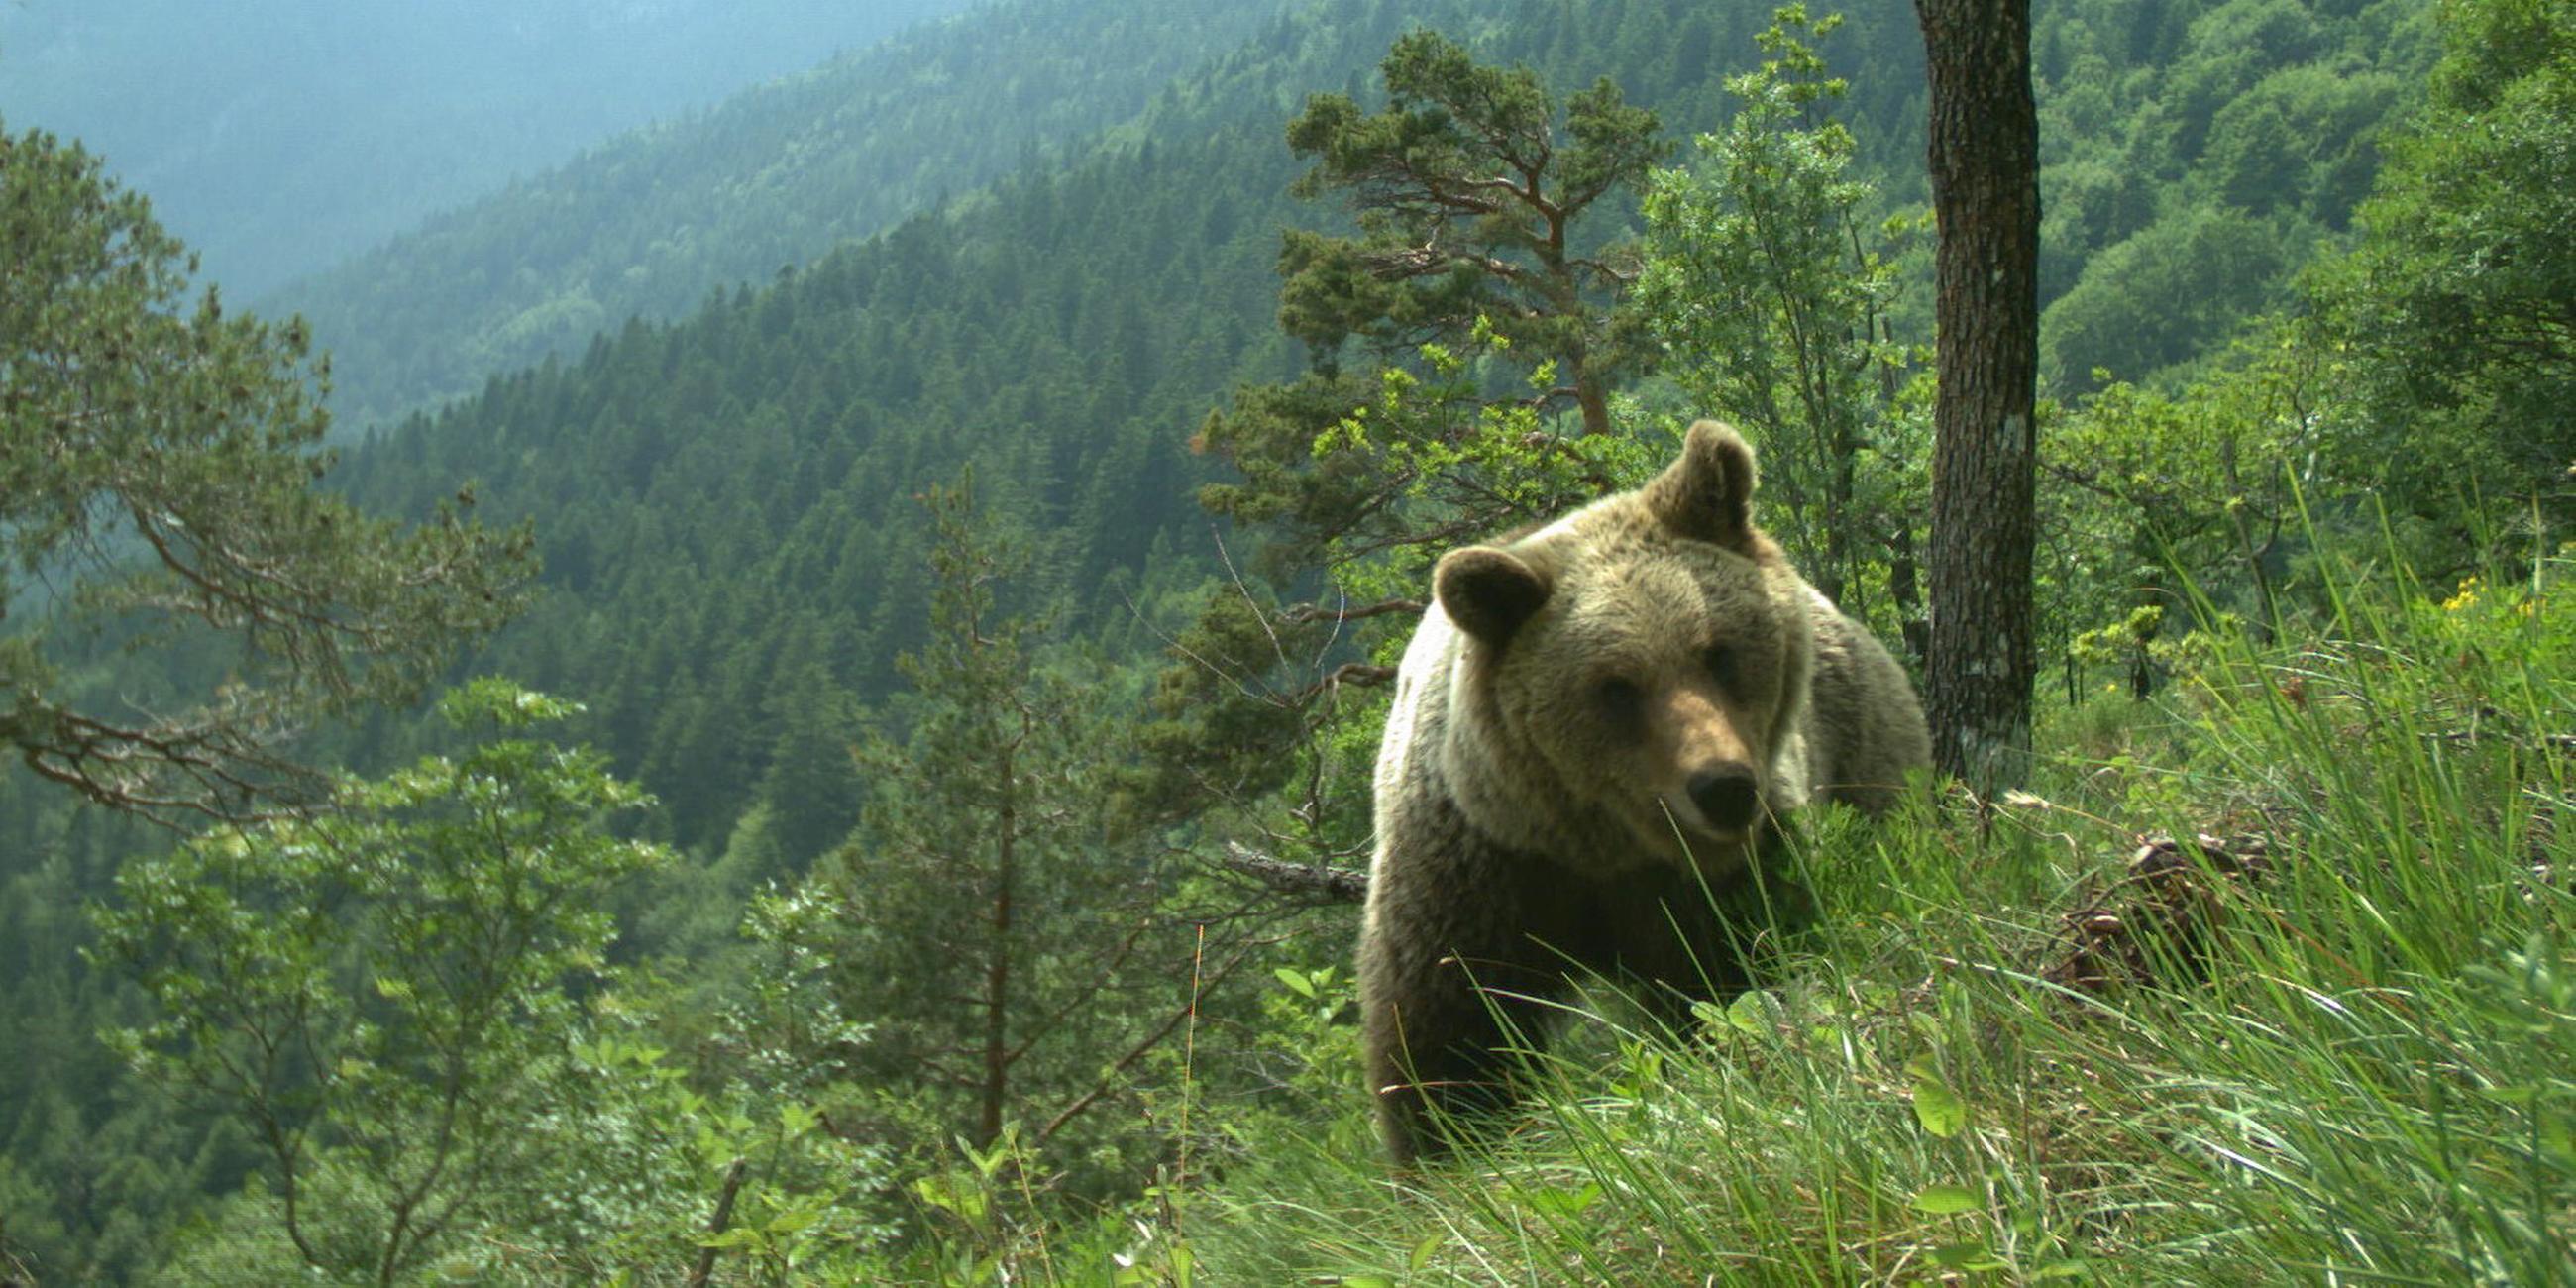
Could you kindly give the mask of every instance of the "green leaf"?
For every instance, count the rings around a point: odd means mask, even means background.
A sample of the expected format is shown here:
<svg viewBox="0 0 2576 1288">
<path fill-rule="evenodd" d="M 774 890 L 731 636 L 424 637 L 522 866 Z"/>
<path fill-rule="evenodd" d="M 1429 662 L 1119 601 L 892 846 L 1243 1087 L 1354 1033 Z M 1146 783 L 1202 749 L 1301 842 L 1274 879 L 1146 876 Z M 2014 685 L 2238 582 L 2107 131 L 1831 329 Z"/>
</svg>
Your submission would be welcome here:
<svg viewBox="0 0 2576 1288">
<path fill-rule="evenodd" d="M 1311 1000 L 1317 997 L 1315 986 L 1305 973 L 1286 966 L 1274 967 L 1274 975 L 1285 987 L 1298 994 Z"/>
<path fill-rule="evenodd" d="M 1981 1242 L 1966 1242 L 1935 1247 L 1929 1255 L 1936 1263 L 1948 1269 L 1962 1271 L 1984 1271 L 2006 1269 L 2010 1264 L 1998 1258 Z"/>
<path fill-rule="evenodd" d="M 1918 1059 L 1910 1068 L 1914 1076 L 1912 1102 L 1915 1115 L 1922 1129 L 1935 1137 L 1948 1139 L 1956 1136 L 1966 1127 L 1969 1110 L 1964 1100 L 1941 1078 L 1928 1060 Z"/>
<path fill-rule="evenodd" d="M 1915 1210 L 1932 1215 L 1951 1215 L 1977 1210 L 1982 1206 L 1982 1197 L 1975 1191 L 1963 1186 L 1952 1184 L 1935 1184 L 1925 1188 L 1910 1201 Z"/>
<path fill-rule="evenodd" d="M 1444 1231 L 1434 1231 L 1419 1241 L 1408 1257 L 1407 1269 L 1418 1274 L 1427 1267 L 1447 1239 Z"/>
<path fill-rule="evenodd" d="M 1762 1035 L 1772 1032 L 1774 1018 L 1782 1009 L 1777 998 L 1766 990 L 1747 990 L 1738 996 L 1727 1006 L 1727 1021 L 1730 1026 L 1747 1034 Z"/>
<path fill-rule="evenodd" d="M 1602 1192 L 1599 1184 L 1588 1182 L 1578 1190 L 1554 1187 L 1529 1194 L 1529 1205 L 1535 1211 L 1544 1215 L 1567 1217 L 1579 1215 L 1599 1199 Z"/>
</svg>

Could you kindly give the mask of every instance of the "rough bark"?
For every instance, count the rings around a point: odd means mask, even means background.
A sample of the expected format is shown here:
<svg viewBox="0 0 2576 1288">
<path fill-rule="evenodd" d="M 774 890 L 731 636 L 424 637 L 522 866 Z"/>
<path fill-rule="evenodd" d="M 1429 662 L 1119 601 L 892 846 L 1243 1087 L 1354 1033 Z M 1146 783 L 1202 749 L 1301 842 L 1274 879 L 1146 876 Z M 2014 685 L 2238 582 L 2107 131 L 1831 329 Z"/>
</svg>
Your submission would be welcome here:
<svg viewBox="0 0 2576 1288">
<path fill-rule="evenodd" d="M 2037 125 L 2030 77 L 2028 0 L 1915 0 L 1928 54 L 1930 183 L 1938 225 L 1936 314 L 1938 390 L 1927 576 L 1931 619 L 1925 696 L 1938 767 L 1984 794 L 2017 784 L 2027 770 L 2034 665 L 2032 568 L 2036 460 L 2033 415 L 2037 361 L 2037 254 L 2039 219 Z"/>
</svg>

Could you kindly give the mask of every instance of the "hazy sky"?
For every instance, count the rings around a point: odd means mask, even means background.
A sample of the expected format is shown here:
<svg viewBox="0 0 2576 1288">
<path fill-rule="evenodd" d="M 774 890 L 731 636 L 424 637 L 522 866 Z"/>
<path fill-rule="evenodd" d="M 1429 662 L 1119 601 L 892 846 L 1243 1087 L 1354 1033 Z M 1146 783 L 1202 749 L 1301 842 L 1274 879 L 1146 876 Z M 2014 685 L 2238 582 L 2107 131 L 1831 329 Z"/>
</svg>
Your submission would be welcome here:
<svg viewBox="0 0 2576 1288">
<path fill-rule="evenodd" d="M 715 103 L 738 88 L 808 67 L 917 21 L 969 7 L 968 0 L 31 0 L 0 0 L 0 126 L 14 133 L 34 126 L 83 140 L 126 183 L 150 195 L 163 222 L 202 252 L 205 275 L 245 302 L 522 175 L 540 171 L 615 133 Z"/>
</svg>

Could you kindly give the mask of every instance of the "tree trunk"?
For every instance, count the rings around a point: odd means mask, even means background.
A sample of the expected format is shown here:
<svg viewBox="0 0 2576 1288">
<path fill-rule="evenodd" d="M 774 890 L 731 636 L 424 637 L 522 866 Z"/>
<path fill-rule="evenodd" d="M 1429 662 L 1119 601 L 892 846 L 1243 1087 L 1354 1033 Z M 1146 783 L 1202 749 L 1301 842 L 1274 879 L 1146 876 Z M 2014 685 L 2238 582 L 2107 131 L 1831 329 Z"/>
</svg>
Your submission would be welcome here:
<svg viewBox="0 0 2576 1288">
<path fill-rule="evenodd" d="M 1937 221 L 1937 392 L 1928 572 L 1931 624 L 1926 700 L 1938 766 L 1984 794 L 2017 785 L 2027 770 L 2034 666 L 2032 561 L 2035 533 L 2035 436 L 2033 418 L 2037 356 L 2038 152 L 2029 55 L 2029 0 L 1915 0 L 1926 44 L 1930 94 L 1929 165 Z"/>
<path fill-rule="evenodd" d="M 983 1077 L 974 1143 L 979 1150 L 989 1148 L 1000 1135 L 1008 1099 L 1008 1026 L 1016 876 L 1016 785 L 1012 749 L 1005 748 L 998 771 L 1002 790 L 997 821 L 997 844 L 989 926 L 991 937 L 987 960 L 983 1046 Z"/>
<path fill-rule="evenodd" d="M 1889 592 L 1898 618 L 1906 663 L 1919 672 L 1927 663 L 1929 652 L 1929 622 L 1922 604 L 1919 561 L 1912 528 L 1901 516 L 1887 539 L 1889 552 Z"/>
<path fill-rule="evenodd" d="M 1599 379 L 1586 372 L 1578 376 L 1575 386 L 1578 405 L 1584 427 L 1583 434 L 1589 438 L 1600 438 L 1610 433 L 1612 428 L 1607 402 L 1607 395 Z"/>
</svg>

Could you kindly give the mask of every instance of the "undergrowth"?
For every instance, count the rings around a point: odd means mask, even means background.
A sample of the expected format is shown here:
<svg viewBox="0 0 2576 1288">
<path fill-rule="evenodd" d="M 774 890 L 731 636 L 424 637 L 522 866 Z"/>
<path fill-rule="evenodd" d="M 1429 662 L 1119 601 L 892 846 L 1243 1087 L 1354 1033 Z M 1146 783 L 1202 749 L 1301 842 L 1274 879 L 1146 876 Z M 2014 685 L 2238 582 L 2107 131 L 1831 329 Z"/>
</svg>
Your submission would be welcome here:
<svg viewBox="0 0 2576 1288">
<path fill-rule="evenodd" d="M 1293 1068 L 1263 1105 L 1202 1106 L 1198 1169 L 1090 1229 L 1050 1231 L 1047 1260 L 1020 1257 L 1011 1281 L 1246 1284 L 2457 1283 L 2544 1285 L 2576 1280 L 2576 961 L 2569 956 L 2576 904 L 2558 815 L 2576 769 L 2576 615 L 2546 562 L 2530 576 L 2427 589 L 2398 579 L 2335 588 L 2324 624 L 2287 646 L 2214 631 L 2156 700 L 2068 713 L 2032 790 L 1984 807 L 1944 799 L 1891 822 L 1809 818 L 1791 856 L 1818 914 L 1766 988 L 1699 1009 L 1685 1032 L 1655 1027 L 1616 1005 L 1579 1013 L 1552 1053 L 1530 1058 L 1526 1114 L 1494 1150 L 1407 1176 L 1388 1173 L 1366 1121 L 1339 967 L 1284 973 L 1272 1037 Z"/>
</svg>

